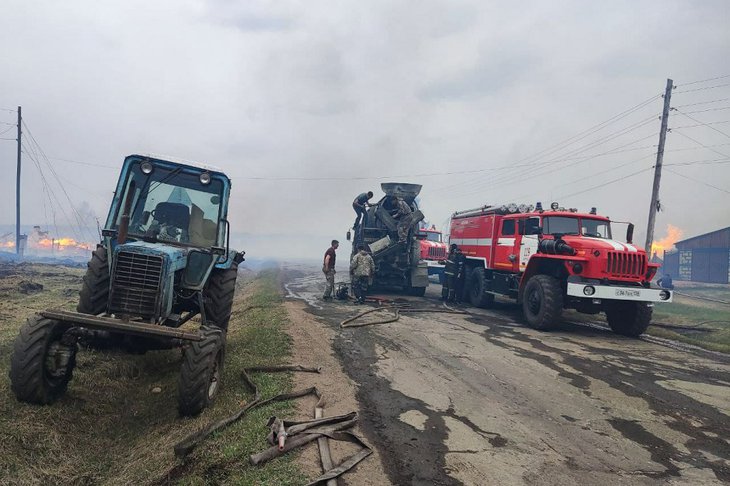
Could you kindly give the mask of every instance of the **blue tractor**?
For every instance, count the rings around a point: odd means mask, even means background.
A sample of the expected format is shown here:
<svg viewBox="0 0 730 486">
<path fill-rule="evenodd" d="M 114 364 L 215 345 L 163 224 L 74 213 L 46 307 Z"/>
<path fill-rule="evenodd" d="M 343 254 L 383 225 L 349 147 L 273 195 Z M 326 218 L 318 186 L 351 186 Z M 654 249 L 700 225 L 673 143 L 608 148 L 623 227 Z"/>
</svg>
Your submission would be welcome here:
<svg viewBox="0 0 730 486">
<path fill-rule="evenodd" d="M 125 159 L 100 243 L 89 261 L 76 312 L 51 309 L 32 316 L 21 329 L 14 345 L 10 369 L 11 387 L 18 400 L 36 404 L 50 404 L 66 392 L 80 347 L 118 348 L 135 353 L 179 347 L 184 351 L 179 381 L 178 406 L 181 415 L 196 415 L 213 402 L 220 388 L 227 330 L 231 312 L 239 264 L 244 254 L 229 247 L 230 228 L 227 218 L 231 181 L 223 172 L 189 163 L 142 155 L 130 155 Z"/>
</svg>

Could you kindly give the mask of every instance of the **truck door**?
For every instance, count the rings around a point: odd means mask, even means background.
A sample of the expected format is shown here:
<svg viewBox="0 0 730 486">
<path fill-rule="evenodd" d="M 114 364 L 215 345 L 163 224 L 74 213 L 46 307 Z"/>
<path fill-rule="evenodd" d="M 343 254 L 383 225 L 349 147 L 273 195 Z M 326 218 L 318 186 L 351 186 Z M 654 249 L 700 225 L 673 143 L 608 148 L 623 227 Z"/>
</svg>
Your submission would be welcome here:
<svg viewBox="0 0 730 486">
<path fill-rule="evenodd" d="M 523 272 L 526 268 L 527 264 L 531 255 L 537 252 L 539 243 L 539 226 L 540 222 L 538 217 L 531 217 L 522 220 L 518 226 L 520 227 L 522 235 L 520 243 L 519 260 L 519 266 L 518 271 Z"/>
<path fill-rule="evenodd" d="M 515 246 L 517 233 L 516 229 L 517 225 L 517 220 L 513 218 L 504 217 L 500 223 L 499 232 L 495 248 L 495 253 L 494 268 L 501 270 L 514 271 L 517 264 L 517 255 L 515 251 Z"/>
</svg>

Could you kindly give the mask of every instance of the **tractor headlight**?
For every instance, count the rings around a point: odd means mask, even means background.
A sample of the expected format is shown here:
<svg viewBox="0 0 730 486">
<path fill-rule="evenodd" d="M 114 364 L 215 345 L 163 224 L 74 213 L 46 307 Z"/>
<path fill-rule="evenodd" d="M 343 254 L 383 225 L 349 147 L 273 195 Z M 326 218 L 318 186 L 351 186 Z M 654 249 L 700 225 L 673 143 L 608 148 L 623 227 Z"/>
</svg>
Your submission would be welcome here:
<svg viewBox="0 0 730 486">
<path fill-rule="evenodd" d="M 668 300 L 670 297 L 670 292 L 666 290 L 662 290 L 661 292 L 660 290 L 659 296 L 660 300 Z"/>
<path fill-rule="evenodd" d="M 200 174 L 199 179 L 202 185 L 208 185 L 211 181 L 211 177 L 209 173 L 207 172 L 203 172 L 205 173 Z"/>
<path fill-rule="evenodd" d="M 583 292 L 586 296 L 591 296 L 595 294 L 595 287 L 594 287 L 590 285 L 584 287 Z"/>
<path fill-rule="evenodd" d="M 146 175 L 149 175 L 153 170 L 153 166 L 149 161 L 145 161 L 141 163 L 140 168 L 142 172 Z"/>
</svg>

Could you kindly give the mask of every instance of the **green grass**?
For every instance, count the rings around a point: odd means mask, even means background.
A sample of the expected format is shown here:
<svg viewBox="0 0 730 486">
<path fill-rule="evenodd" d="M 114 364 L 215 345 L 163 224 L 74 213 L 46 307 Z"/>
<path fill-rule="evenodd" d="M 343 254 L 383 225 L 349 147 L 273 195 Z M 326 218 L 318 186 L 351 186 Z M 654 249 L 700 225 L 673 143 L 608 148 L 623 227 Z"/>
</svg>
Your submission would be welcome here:
<svg viewBox="0 0 730 486">
<path fill-rule="evenodd" d="M 291 344 L 286 333 L 287 315 L 281 304 L 276 271 L 270 271 L 249 279 L 240 279 L 229 333 L 221 393 L 214 406 L 196 418 L 180 419 L 176 411 L 180 350 L 149 352 L 142 356 L 113 352 L 81 351 L 68 393 L 52 406 L 38 407 L 17 402 L 9 389 L 8 369 L 12 343 L 26 317 L 36 311 L 60 305 L 73 309 L 83 269 L 35 265 L 20 268 L 23 275 L 0 273 L 0 447 L 0 484 L 176 484 L 191 485 L 212 483 L 254 485 L 275 484 L 290 485 L 306 483 L 289 454 L 256 468 L 248 464 L 248 455 L 267 448 L 265 422 L 272 415 L 290 416 L 293 403 L 278 403 L 257 410 L 203 443 L 182 463 L 174 457 L 173 446 L 184 437 L 213 421 L 229 415 L 253 398 L 240 379 L 242 368 L 286 362 Z M 292 389 L 292 376 L 287 373 L 256 373 L 252 376 L 265 398 Z M 45 287 L 41 293 L 26 295 L 17 293 L 17 284 L 22 279 L 43 283 Z M 163 389 L 159 394 L 151 391 L 156 387 Z"/>
</svg>

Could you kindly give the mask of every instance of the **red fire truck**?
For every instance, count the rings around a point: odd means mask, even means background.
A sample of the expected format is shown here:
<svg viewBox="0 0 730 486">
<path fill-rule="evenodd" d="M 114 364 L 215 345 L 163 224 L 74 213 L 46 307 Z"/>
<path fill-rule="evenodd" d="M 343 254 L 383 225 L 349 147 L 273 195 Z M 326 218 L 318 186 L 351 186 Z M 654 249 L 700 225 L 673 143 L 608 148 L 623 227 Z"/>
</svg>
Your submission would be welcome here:
<svg viewBox="0 0 730 486">
<path fill-rule="evenodd" d="M 448 246 L 443 240 L 442 233 L 436 229 L 434 225 L 429 228 L 420 228 L 416 234 L 420 247 L 420 259 L 426 262 L 428 266 L 428 276 L 437 275 L 441 283 L 444 269 L 444 264 L 447 258 Z"/>
<path fill-rule="evenodd" d="M 645 250 L 632 245 L 633 224 L 628 224 L 626 243 L 613 240 L 609 218 L 598 215 L 594 207 L 589 213 L 580 213 L 575 209 L 566 209 L 553 202 L 549 210 L 543 210 L 540 202 L 535 207 L 523 205 L 487 206 L 454 213 L 451 219 L 450 242 L 459 246 L 467 258 L 466 296 L 474 306 L 490 307 L 496 295 L 508 296 L 520 302 L 526 322 L 535 329 L 548 330 L 556 324 L 564 308 L 573 308 L 582 313 L 595 314 L 604 311 L 611 329 L 618 334 L 636 337 L 643 333 L 650 323 L 653 303 L 672 301 L 672 291 L 650 287 L 659 265 L 648 262 Z"/>
</svg>

